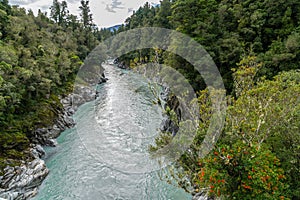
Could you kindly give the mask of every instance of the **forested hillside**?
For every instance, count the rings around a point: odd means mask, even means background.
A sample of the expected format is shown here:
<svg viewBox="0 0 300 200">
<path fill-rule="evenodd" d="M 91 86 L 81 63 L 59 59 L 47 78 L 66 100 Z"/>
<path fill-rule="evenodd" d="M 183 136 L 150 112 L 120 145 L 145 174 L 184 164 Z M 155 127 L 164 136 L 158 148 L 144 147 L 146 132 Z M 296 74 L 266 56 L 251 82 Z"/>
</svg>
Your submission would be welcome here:
<svg viewBox="0 0 300 200">
<path fill-rule="evenodd" d="M 90 51 L 98 44 L 101 39 L 100 32 L 93 22 L 88 3 L 88 1 L 81 1 L 81 18 L 69 13 L 66 1 L 59 2 L 55 0 L 50 8 L 51 12 L 49 17 L 40 11 L 36 17 L 31 10 L 27 11 L 23 8 L 16 6 L 10 6 L 8 0 L 1 0 L 0 3 L 0 110 L 0 166 L 3 167 L 9 164 L 17 164 L 18 160 L 27 156 L 24 152 L 28 147 L 31 140 L 31 134 L 35 129 L 48 126 L 54 123 L 57 116 L 56 110 L 60 108 L 59 98 L 70 93 L 73 89 L 73 83 L 77 71 Z"/>
<path fill-rule="evenodd" d="M 21 159 L 26 158 L 33 131 L 38 128 L 53 124 L 58 114 L 54 111 L 60 108 L 59 98 L 71 92 L 76 73 L 86 57 L 98 43 L 112 35 L 135 28 L 156 26 L 176 30 L 189 36 L 202 45 L 213 58 L 222 76 L 227 92 L 227 100 L 228 108 L 225 125 L 220 138 L 211 153 L 204 157 L 199 156 L 201 144 L 210 123 L 209 119 L 212 113 L 210 95 L 201 76 L 193 66 L 181 57 L 160 49 L 143 49 L 124 55 L 116 60 L 121 64 L 132 68 L 143 63 L 154 62 L 171 66 L 187 78 L 197 94 L 200 111 L 199 130 L 195 133 L 196 137 L 188 152 L 181 156 L 175 165 L 177 172 L 172 175 L 180 186 L 192 194 L 205 193 L 214 199 L 300 199 L 300 51 L 300 1 L 294 0 L 232 0 L 162 0 L 159 6 L 154 7 L 147 3 L 134 12 L 114 34 L 108 30 L 98 30 L 93 21 L 88 2 L 82 0 L 80 8 L 81 13 L 80 17 L 70 14 L 68 10 L 66 1 L 59 2 L 54 0 L 49 16 L 39 11 L 36 17 L 32 12 L 16 6 L 10 6 L 7 0 L 0 0 L 0 169 L 8 165 L 17 165 Z M 154 151 L 167 144 L 173 137 L 171 133 L 163 133 L 151 150 Z"/>
<path fill-rule="evenodd" d="M 236 64 L 249 55 L 256 56 L 258 62 L 263 61 L 263 67 L 259 72 L 259 76 L 265 75 L 268 79 L 282 71 L 298 68 L 299 57 L 300 24 L 299 20 L 300 16 L 300 3 L 294 0 L 286 1 L 275 1 L 270 0 L 248 1 L 187 0 L 183 1 L 179 0 L 174 1 L 166 0 L 162 0 L 160 7 L 150 7 L 150 4 L 146 4 L 138 9 L 133 15 L 126 20 L 125 26 L 119 31 L 148 26 L 155 26 L 174 29 L 190 36 L 202 45 L 210 53 L 219 69 L 224 79 L 226 88 L 231 92 L 233 88 L 232 73 L 231 69 L 236 67 Z M 201 81 L 194 83 L 194 80 L 200 80 L 199 74 L 194 73 L 191 66 L 180 58 L 166 53 L 159 52 L 162 59 L 159 61 L 170 65 L 185 72 L 187 77 L 191 80 L 193 86 L 197 89 L 203 88 Z M 154 58 L 155 52 L 147 53 L 151 50 L 144 50 L 138 54 L 134 53 L 124 56 L 127 65 L 136 63 L 138 61 L 142 62 L 146 59 L 150 57 Z"/>
<path fill-rule="evenodd" d="M 189 153 L 184 154 L 177 163 L 177 168 L 180 172 L 173 175 L 181 187 L 194 194 L 203 192 L 214 198 L 235 199 L 300 199 L 300 132 L 299 128 L 300 116 L 300 81 L 300 2 L 293 0 L 284 1 L 262 0 L 233 1 L 221 0 L 162 0 L 160 6 L 152 7 L 147 3 L 126 20 L 126 24 L 118 31 L 124 31 L 140 27 L 155 26 L 174 29 L 191 37 L 202 45 L 212 57 L 220 71 L 227 91 L 229 108 L 226 119 L 226 124 L 220 139 L 212 152 L 204 158 L 198 154 L 205 134 L 208 128 L 211 112 L 209 94 L 201 77 L 191 65 L 179 56 L 157 49 L 146 49 L 132 52 L 117 59 L 122 64 L 133 68 L 141 63 L 154 62 L 162 63 L 174 68 L 185 76 L 198 94 L 198 100 L 200 104 L 200 127 Z M 171 133 L 162 133 L 161 138 L 157 139 L 157 146 L 150 148 L 154 151 L 167 144 L 172 138 Z"/>
</svg>

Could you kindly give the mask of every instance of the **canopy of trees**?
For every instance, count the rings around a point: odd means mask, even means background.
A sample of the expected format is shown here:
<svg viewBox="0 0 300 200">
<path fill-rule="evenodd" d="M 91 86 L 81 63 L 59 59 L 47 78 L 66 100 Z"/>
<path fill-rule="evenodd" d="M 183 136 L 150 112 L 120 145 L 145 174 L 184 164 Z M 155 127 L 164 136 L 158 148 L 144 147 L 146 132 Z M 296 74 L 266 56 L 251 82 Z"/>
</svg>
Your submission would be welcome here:
<svg viewBox="0 0 300 200">
<path fill-rule="evenodd" d="M 160 6 L 156 7 L 152 7 L 147 3 L 134 12 L 134 14 L 126 20 L 125 25 L 119 31 L 148 26 L 155 26 L 174 29 L 190 36 L 202 45 L 211 55 L 223 76 L 224 82 L 229 94 L 234 94 L 233 89 L 233 81 L 231 69 L 236 67 L 237 63 L 244 57 L 248 55 L 254 55 L 262 62 L 263 66 L 259 71 L 259 76 L 265 76 L 270 79 L 281 71 L 299 68 L 299 55 L 300 3 L 294 0 L 278 2 L 267 0 L 252 1 L 252 0 L 245 1 L 189 0 L 162 0 Z M 159 62 L 167 64 L 183 72 L 196 90 L 206 88 L 198 73 L 194 73 L 193 67 L 180 58 L 167 52 L 162 53 L 148 50 L 144 50 L 139 53 L 134 52 L 121 58 L 128 65 L 134 65 L 139 61 L 143 62 L 147 57 L 151 61 L 155 61 L 155 55 L 159 54 L 161 58 Z"/>
<path fill-rule="evenodd" d="M 173 174 L 180 186 L 192 193 L 207 191 L 210 196 L 228 199 L 300 199 L 300 123 L 300 71 L 300 2 L 295 0 L 242 0 L 162 0 L 159 6 L 152 7 L 147 3 L 134 12 L 114 34 L 139 27 L 152 26 L 173 29 L 188 35 L 201 44 L 212 56 L 222 76 L 227 90 L 229 107 L 226 117 L 226 123 L 221 136 L 211 153 L 204 157 L 199 156 L 199 150 L 209 124 L 209 118 L 211 114 L 209 94 L 201 76 L 192 65 L 180 57 L 160 49 L 142 49 L 122 56 L 117 60 L 131 67 L 141 63 L 156 62 L 173 67 L 187 78 L 198 95 L 197 101 L 201 104 L 199 128 L 194 141 L 189 150 L 176 163 L 177 173 Z M 54 0 L 51 8 L 50 18 L 40 11 L 36 17 L 32 11 L 10 6 L 7 0 L 0 0 L 0 163 L 2 167 L 26 156 L 25 151 L 29 146 L 32 130 L 52 123 L 56 116 L 52 109 L 60 106 L 58 96 L 66 94 L 71 90 L 76 72 L 90 51 L 100 42 L 113 34 L 108 30 L 98 30 L 93 21 L 89 6 L 89 1 L 81 1 L 80 18 L 69 13 L 66 1 L 61 2 Z M 163 133 L 154 151 L 173 137 L 170 133 Z"/>
<path fill-rule="evenodd" d="M 82 19 L 77 19 L 77 17 L 69 13 L 66 1 L 59 2 L 55 0 L 50 8 L 50 18 L 40 11 L 36 17 L 31 10 L 27 11 L 25 9 L 9 5 L 7 0 L 1 0 L 0 3 L 0 108 L 0 168 L 15 161 L 27 155 L 24 152 L 29 146 L 32 131 L 40 127 L 46 127 L 52 124 L 57 116 L 55 110 L 59 109 L 60 103 L 58 97 L 63 96 L 71 92 L 75 76 L 79 68 L 88 54 L 98 43 L 98 39 L 101 32 L 93 26 L 92 17 L 89 8 L 88 1 L 82 1 L 81 12 Z"/>
<path fill-rule="evenodd" d="M 146 62 L 157 62 L 165 64 L 174 68 L 185 76 L 198 94 L 198 100 L 200 104 L 200 127 L 189 153 L 184 154 L 177 163 L 179 173 L 173 174 L 180 186 L 192 193 L 206 191 L 213 197 L 221 197 L 225 199 L 300 199 L 300 139 L 299 109 L 300 43 L 300 2 L 293 0 L 283 1 L 261 0 L 232 1 L 222 0 L 162 0 L 160 6 L 152 7 L 147 3 L 136 11 L 126 21 L 125 26 L 118 31 L 124 31 L 138 27 L 155 26 L 174 29 L 188 35 L 201 44 L 210 53 L 221 73 L 227 90 L 229 107 L 226 119 L 226 124 L 221 137 L 215 147 L 214 151 L 204 158 L 198 154 L 200 146 L 209 124 L 210 108 L 209 94 L 201 77 L 192 66 L 179 56 L 157 49 L 147 49 L 136 51 L 122 56 L 117 60 L 131 67 Z M 155 150 L 169 141 L 171 136 L 164 133 L 157 140 L 157 146 L 150 149 Z"/>
</svg>

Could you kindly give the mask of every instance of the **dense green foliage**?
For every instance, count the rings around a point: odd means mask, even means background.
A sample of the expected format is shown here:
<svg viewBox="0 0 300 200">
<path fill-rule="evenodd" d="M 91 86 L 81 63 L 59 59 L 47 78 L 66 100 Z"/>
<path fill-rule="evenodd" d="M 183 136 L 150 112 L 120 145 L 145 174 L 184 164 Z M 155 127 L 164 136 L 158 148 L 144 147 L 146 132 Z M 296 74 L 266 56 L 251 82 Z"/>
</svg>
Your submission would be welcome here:
<svg viewBox="0 0 300 200">
<path fill-rule="evenodd" d="M 222 0 L 162 0 L 160 6 L 152 7 L 147 3 L 132 14 L 116 33 L 140 27 L 155 26 L 173 29 L 188 35 L 205 47 L 214 60 L 222 76 L 227 90 L 229 106 L 226 117 L 226 123 L 221 136 L 211 153 L 204 157 L 199 156 L 200 147 L 209 125 L 212 110 L 208 92 L 201 76 L 190 63 L 178 56 L 160 49 L 145 49 L 132 52 L 118 58 L 119 62 L 131 67 L 142 63 L 153 62 L 161 63 L 171 66 L 184 75 L 198 94 L 199 110 L 200 116 L 199 129 L 189 151 L 183 155 L 176 164 L 178 171 L 174 176 L 181 187 L 192 193 L 206 191 L 212 196 L 227 199 L 300 199 L 300 123 L 300 71 L 300 2 L 293 0 L 256 0 L 234 1 Z M 35 16 L 21 8 L 8 6 L 8 0 L 0 0 L 0 154 L 0 167 L 9 164 L 15 164 L 17 159 L 25 156 L 30 140 L 30 135 L 35 128 L 51 125 L 56 117 L 54 110 L 59 109 L 58 96 L 68 93 L 72 88 L 74 76 L 85 57 L 99 42 L 113 35 L 109 30 L 98 30 L 94 24 L 87 1 L 81 1 L 81 12 L 80 19 L 68 12 L 66 2 L 54 0 L 51 8 L 50 19 L 42 12 Z M 173 139 L 171 133 L 163 133 L 157 140 L 158 145 L 152 147 L 153 152 Z M 169 109 L 168 113 L 176 113 Z"/>
<path fill-rule="evenodd" d="M 88 5 L 88 1 L 82 1 L 82 20 L 78 20 L 76 16 L 69 14 L 66 1 L 60 2 L 54 0 L 52 5 L 50 18 L 40 11 L 36 17 L 32 12 L 16 6 L 11 7 L 6 0 L 0 0 L 0 6 L 0 85 L 0 147 L 1 166 L 15 162 L 13 160 L 25 156 L 24 152 L 28 147 L 31 137 L 32 131 L 40 127 L 46 127 L 52 125 L 57 116 L 57 110 L 61 109 L 58 97 L 68 94 L 73 88 L 73 82 L 77 72 L 87 54 L 97 45 L 99 32 L 93 25 L 92 20 Z"/>
<path fill-rule="evenodd" d="M 294 0 L 274 2 L 270 0 L 249 1 L 185 0 L 178 0 L 174 1 L 166 0 L 162 0 L 160 6 L 156 7 L 150 7 L 148 3 L 141 7 L 130 17 L 126 21 L 125 27 L 121 28 L 119 31 L 148 26 L 155 26 L 174 29 L 190 36 L 202 45 L 209 53 L 212 57 L 220 71 L 229 94 L 233 93 L 233 81 L 231 69 L 236 67 L 236 65 L 244 56 L 251 55 L 256 55 L 263 65 L 259 73 L 260 76 L 266 75 L 269 79 L 283 70 L 298 69 L 299 57 L 300 3 Z M 195 90 L 204 89 L 205 85 L 202 80 L 200 75 L 194 71 L 192 66 L 181 58 L 175 55 L 157 50 L 150 50 L 148 49 L 126 55 L 120 58 L 125 64 L 133 66 L 139 62 L 157 62 L 164 63 L 175 68 L 184 74 L 190 81 Z"/>
<path fill-rule="evenodd" d="M 299 105 L 300 81 L 300 71 L 292 71 L 282 73 L 273 80 L 263 80 L 258 82 L 250 88 L 246 87 L 242 90 L 238 99 L 230 98 L 225 128 L 221 137 L 212 152 L 207 156 L 203 158 L 198 156 L 200 145 L 209 125 L 210 105 L 207 90 L 202 91 L 198 98 L 202 105 L 200 112 L 202 114 L 200 126 L 201 128 L 191 148 L 192 151 L 182 156 L 178 163 L 183 169 L 181 176 L 189 177 L 189 181 L 185 182 L 179 181 L 182 187 L 187 188 L 190 183 L 193 187 L 193 190 L 198 191 L 204 188 L 213 196 L 218 196 L 228 199 L 278 199 L 282 198 L 299 199 L 299 178 L 300 164 L 299 160 L 300 150 L 300 138 L 299 131 L 300 123 L 299 113 L 300 109 Z M 237 70 L 234 75 L 245 77 L 245 73 L 249 73 L 249 67 Z"/>
<path fill-rule="evenodd" d="M 118 60 L 124 64 L 133 67 L 141 63 L 150 62 L 163 63 L 174 68 L 185 76 L 196 91 L 202 90 L 198 93 L 198 100 L 201 105 L 200 110 L 201 122 L 193 144 L 189 152 L 183 155 L 177 164 L 180 173 L 174 174 L 181 186 L 192 193 L 207 190 L 211 196 L 229 199 L 300 199 L 300 155 L 299 116 L 300 72 L 295 69 L 300 69 L 300 2 L 293 0 L 283 1 L 261 0 L 234 1 L 218 0 L 162 0 L 159 7 L 151 7 L 148 3 L 141 7 L 130 17 L 126 20 L 126 24 L 118 31 L 123 31 L 139 27 L 155 26 L 174 29 L 188 35 L 205 47 L 214 60 L 221 73 L 227 90 L 229 107 L 224 130 L 213 152 L 203 158 L 199 156 L 199 149 L 209 124 L 211 110 L 209 96 L 200 74 L 195 71 L 194 67 L 178 56 L 158 49 L 146 49 L 137 51 L 121 56 Z M 163 133 L 156 139 L 157 147 L 151 146 L 152 151 L 169 143 L 172 138 L 171 134 Z"/>
</svg>

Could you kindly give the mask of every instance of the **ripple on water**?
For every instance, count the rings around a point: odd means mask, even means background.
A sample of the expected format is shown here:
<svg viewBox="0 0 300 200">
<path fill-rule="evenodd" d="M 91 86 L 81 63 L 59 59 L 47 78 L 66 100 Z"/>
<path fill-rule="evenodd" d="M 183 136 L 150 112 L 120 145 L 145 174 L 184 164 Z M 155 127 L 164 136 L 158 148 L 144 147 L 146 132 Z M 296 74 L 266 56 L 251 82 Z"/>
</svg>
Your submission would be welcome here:
<svg viewBox="0 0 300 200">
<path fill-rule="evenodd" d="M 162 119 L 160 108 L 152 104 L 153 97 L 147 88 L 147 82 L 140 77 L 130 72 L 118 69 L 111 66 L 106 66 L 106 75 L 110 81 L 100 86 L 99 91 L 100 96 L 98 100 L 84 105 L 79 108 L 74 117 L 77 122 L 76 128 L 65 131 L 58 139 L 59 146 L 55 148 L 47 148 L 47 152 L 46 163 L 50 170 L 50 173 L 41 187 L 40 191 L 35 200 L 90 200 L 180 200 L 191 199 L 191 196 L 180 189 L 161 181 L 158 172 L 135 173 L 142 169 L 151 169 L 157 164 L 149 158 L 147 150 L 149 144 L 153 142 Z"/>
</svg>

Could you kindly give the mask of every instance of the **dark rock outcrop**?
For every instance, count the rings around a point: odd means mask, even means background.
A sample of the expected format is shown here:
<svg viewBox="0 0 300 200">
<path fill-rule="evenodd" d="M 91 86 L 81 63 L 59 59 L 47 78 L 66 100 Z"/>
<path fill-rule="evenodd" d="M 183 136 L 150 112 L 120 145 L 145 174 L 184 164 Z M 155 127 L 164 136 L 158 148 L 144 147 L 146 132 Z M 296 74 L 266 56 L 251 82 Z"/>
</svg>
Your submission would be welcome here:
<svg viewBox="0 0 300 200">
<path fill-rule="evenodd" d="M 125 69 L 130 69 L 129 65 L 124 62 L 126 61 L 120 61 L 119 59 L 115 59 L 113 62 L 113 64 L 115 64 L 118 68 Z"/>
<path fill-rule="evenodd" d="M 100 84 L 104 83 L 108 81 L 108 78 L 106 78 L 104 73 L 103 73 L 100 78 L 98 84 Z"/>
<path fill-rule="evenodd" d="M 165 116 L 161 124 L 160 130 L 163 132 L 167 132 L 172 133 L 172 136 L 175 136 L 177 133 L 179 129 L 179 127 L 168 117 L 170 116 Z"/>
<path fill-rule="evenodd" d="M 177 121 L 176 122 L 171 120 L 170 116 L 166 115 L 165 115 L 163 120 L 161 124 L 160 130 L 163 132 L 167 132 L 171 133 L 173 137 L 176 135 L 179 130 L 179 128 L 178 124 L 181 120 L 181 110 L 179 101 L 175 95 L 170 94 L 170 90 L 168 87 L 164 86 L 162 86 L 163 88 L 162 92 L 160 94 L 160 102 L 162 102 L 162 108 L 166 111 L 167 108 L 174 111 L 177 117 Z"/>
<path fill-rule="evenodd" d="M 49 171 L 46 166 L 44 160 L 40 159 L 45 153 L 43 149 L 40 145 L 36 145 L 30 149 L 31 154 L 34 159 L 29 162 L 23 162 L 23 164 L 19 166 L 13 167 L 6 167 L 4 170 L 4 175 L 0 179 L 0 198 L 9 200 L 20 199 L 29 199 L 37 194 L 37 188 L 42 182 L 47 175 L 48 175 Z"/>
<path fill-rule="evenodd" d="M 170 116 L 166 115 L 165 116 L 161 124 L 160 130 L 164 132 L 168 132 L 172 134 L 173 137 L 175 137 L 179 130 L 179 126 L 177 125 L 184 117 L 182 113 L 182 108 L 178 99 L 178 98 L 170 93 L 170 89 L 166 86 L 163 86 L 163 90 L 160 94 L 160 102 L 162 102 L 162 108 L 166 111 L 167 107 L 175 112 L 178 121 L 175 124 L 175 122 L 171 120 Z M 207 191 L 203 190 L 204 191 L 194 194 L 192 200 L 214 200 L 217 198 L 211 197 L 210 198 Z"/>
<path fill-rule="evenodd" d="M 40 128 L 36 129 L 33 133 L 32 141 L 37 144 L 39 144 L 47 146 L 56 146 L 56 143 L 55 138 L 57 138 L 60 134 L 60 133 L 69 128 L 72 128 L 75 124 L 74 120 L 71 117 L 71 113 L 73 112 L 69 110 L 72 109 L 68 107 L 64 107 L 62 110 L 58 110 L 58 116 L 56 120 L 54 125 L 46 128 Z"/>
<path fill-rule="evenodd" d="M 31 141 L 33 142 L 32 146 L 29 150 L 31 156 L 28 160 L 24 160 L 20 166 L 12 167 L 6 167 L 4 171 L 4 175 L 0 177 L 0 200 L 24 200 L 29 199 L 37 194 L 39 187 L 49 172 L 42 157 L 46 154 L 41 145 L 46 146 L 51 146 L 53 147 L 57 145 L 56 139 L 60 134 L 60 133 L 69 128 L 71 128 L 76 124 L 71 116 L 75 113 L 79 106 L 96 98 L 96 92 L 92 86 L 80 86 L 75 89 L 75 91 L 64 98 L 60 101 L 63 108 L 59 110 L 56 110 L 57 116 L 54 125 L 47 127 L 37 129 L 33 131 Z M 108 80 L 103 73 L 99 80 L 99 83 L 103 83 Z"/>
<path fill-rule="evenodd" d="M 203 192 L 198 193 L 193 196 L 192 200 L 215 200 L 215 198 L 211 197 L 208 196 L 208 192 L 203 191 Z"/>
</svg>

